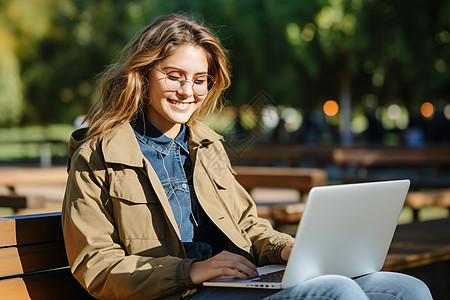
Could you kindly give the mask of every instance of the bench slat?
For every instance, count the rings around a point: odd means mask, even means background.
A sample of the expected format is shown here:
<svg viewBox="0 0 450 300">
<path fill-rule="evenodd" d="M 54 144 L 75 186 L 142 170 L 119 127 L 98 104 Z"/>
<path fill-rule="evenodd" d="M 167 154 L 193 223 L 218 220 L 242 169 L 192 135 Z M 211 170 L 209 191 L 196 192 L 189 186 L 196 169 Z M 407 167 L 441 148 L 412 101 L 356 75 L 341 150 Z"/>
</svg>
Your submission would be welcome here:
<svg viewBox="0 0 450 300">
<path fill-rule="evenodd" d="M 12 217 L 6 217 L 0 218 L 0 247 L 14 246 L 53 241 L 62 241 L 63 239 L 61 224 L 61 213 L 51 213 L 47 214 L 30 215 L 19 217 L 18 216 Z"/>
<path fill-rule="evenodd" d="M 409 192 L 406 198 L 405 205 L 413 208 L 414 209 L 419 209 L 426 206 L 434 206 L 448 208 L 450 207 L 450 189 L 444 189 L 440 190 L 436 190 L 427 192 Z"/>
<path fill-rule="evenodd" d="M 46 168 L 36 167 L 0 167 L 0 185 L 4 185 L 13 189 L 16 185 L 25 184 L 35 184 L 39 185 L 48 184 L 65 184 L 68 176 L 67 172 L 67 168 L 63 166 Z"/>
<path fill-rule="evenodd" d="M 64 243 L 61 240 L 56 242 L 52 242 L 28 245 L 16 247 L 6 247 L 0 248 L 0 277 L 19 276 L 32 272 L 40 271 L 64 267 L 68 267 L 68 262 L 65 253 Z"/>
<path fill-rule="evenodd" d="M 14 209 L 27 208 L 43 208 L 45 204 L 45 198 L 41 196 L 31 196 L 11 195 L 0 195 L 0 207 L 9 207 Z"/>
<path fill-rule="evenodd" d="M 425 149 L 403 148 L 398 148 L 386 147 L 384 148 L 338 148 L 334 149 L 332 155 L 335 163 L 343 165 L 353 164 L 359 166 L 363 166 L 367 167 L 372 166 L 409 166 L 450 165 L 449 148 L 429 148 Z"/>
<path fill-rule="evenodd" d="M 0 218 L 0 296 L 3 299 L 93 299 L 71 274 L 66 256 L 61 226 L 61 213 L 44 214 L 8 217 Z"/>
<path fill-rule="evenodd" d="M 394 271 L 415 267 L 438 262 L 450 260 L 450 218 L 411 223 L 398 226 L 393 239 L 383 270 Z"/>
<path fill-rule="evenodd" d="M 289 168 L 267 167 L 253 167 L 237 166 L 233 168 L 237 173 L 236 178 L 241 185 L 248 190 L 257 187 L 287 187 L 296 189 L 303 193 L 308 192 L 314 186 L 325 185 L 327 178 L 326 171 L 321 169 L 307 168 Z"/>
<path fill-rule="evenodd" d="M 94 299 L 76 280 L 71 274 L 69 268 L 60 270 L 21 278 L 15 278 L 0 280 L 0 294 L 3 299 L 74 299 L 80 300 L 87 299 Z"/>
<path fill-rule="evenodd" d="M 0 280 L 0 294 L 6 299 L 22 299 L 24 300 L 31 299 L 26 287 L 25 283 L 22 278 L 13 278 L 15 279 Z"/>
</svg>

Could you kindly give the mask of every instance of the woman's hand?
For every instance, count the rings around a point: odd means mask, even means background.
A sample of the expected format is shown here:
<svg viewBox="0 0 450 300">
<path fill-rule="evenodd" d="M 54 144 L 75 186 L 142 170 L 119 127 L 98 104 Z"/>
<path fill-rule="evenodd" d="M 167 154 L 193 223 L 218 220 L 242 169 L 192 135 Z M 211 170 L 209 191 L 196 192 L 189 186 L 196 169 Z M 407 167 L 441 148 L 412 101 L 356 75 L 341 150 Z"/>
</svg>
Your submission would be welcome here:
<svg viewBox="0 0 450 300">
<path fill-rule="evenodd" d="M 199 262 L 195 262 L 191 265 L 190 272 L 191 279 L 194 284 L 199 284 L 205 281 L 222 275 L 235 277 L 244 279 L 248 277 L 253 277 L 258 275 L 256 267 L 248 260 L 243 256 L 226 251 L 223 251 L 218 254 L 204 261 Z"/>
<path fill-rule="evenodd" d="M 292 251 L 293 245 L 293 243 L 288 243 L 281 251 L 281 258 L 285 261 L 287 262 L 289 258 Z"/>
</svg>

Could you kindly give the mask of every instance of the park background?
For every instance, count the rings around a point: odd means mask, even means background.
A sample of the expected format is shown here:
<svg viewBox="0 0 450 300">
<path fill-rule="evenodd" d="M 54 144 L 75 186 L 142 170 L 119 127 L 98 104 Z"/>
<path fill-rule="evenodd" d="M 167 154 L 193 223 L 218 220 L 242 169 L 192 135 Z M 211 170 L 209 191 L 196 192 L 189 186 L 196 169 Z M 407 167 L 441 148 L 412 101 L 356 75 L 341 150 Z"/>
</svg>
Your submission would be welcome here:
<svg viewBox="0 0 450 300">
<path fill-rule="evenodd" d="M 66 0 L 1 0 L 0 8 L 0 165 L 35 165 L 46 167 L 65 164 L 67 160 L 67 144 L 71 132 L 80 125 L 82 117 L 96 100 L 99 74 L 116 59 L 126 43 L 155 18 L 168 13 L 185 13 L 194 16 L 214 31 L 229 52 L 233 84 L 224 96 L 225 107 L 209 121 L 214 129 L 224 135 L 232 160 L 238 164 L 265 165 L 325 168 L 329 183 L 343 182 L 350 171 L 354 180 L 358 171 L 350 166 L 337 166 L 331 152 L 337 147 L 355 147 L 411 149 L 450 149 L 450 1 L 320 0 L 303 1 L 265 0 L 228 1 L 220 0 L 187 1 L 167 0 L 114 1 Z M 416 176 L 417 170 L 383 168 L 383 173 L 376 169 L 370 174 L 373 180 Z M 446 185 L 450 179 L 450 170 L 444 166 L 439 172 L 439 185 Z M 420 176 L 434 181 L 435 165 L 420 169 Z M 301 153 L 286 163 L 284 149 Z M 265 159 L 257 161 L 249 159 L 256 153 L 269 153 Z M 278 148 L 263 147 L 277 144 Z"/>
<path fill-rule="evenodd" d="M 237 125 L 244 130 L 253 130 L 261 141 L 293 142 L 323 145 L 344 145 L 367 144 L 420 146 L 450 143 L 450 107 L 449 103 L 450 77 L 450 1 L 320 0 L 303 1 L 261 0 L 231 1 L 219 0 L 185 1 L 168 0 L 164 1 L 60 0 L 1 0 L 0 6 L 0 137 L 4 146 L 0 152 L 0 161 L 33 155 L 32 147 L 25 153 L 16 146 L 6 147 L 8 141 L 43 139 L 66 141 L 77 117 L 86 113 L 95 100 L 98 75 L 115 60 L 126 43 L 154 18 L 163 14 L 177 12 L 193 14 L 215 32 L 229 51 L 232 68 L 232 86 L 225 95 L 227 109 L 212 123 L 217 131 L 226 134 Z M 252 105 L 262 95 L 267 104 L 263 107 Z M 339 104 L 337 112 L 332 104 Z"/>
<path fill-rule="evenodd" d="M 210 119 L 211 126 L 225 137 L 227 149 L 234 164 L 244 166 L 258 166 L 312 168 L 325 170 L 328 184 L 352 181 L 409 178 L 414 182 L 411 191 L 426 198 L 435 194 L 444 199 L 437 207 L 434 202 L 420 209 L 419 221 L 449 218 L 450 149 L 450 0 L 298 0 L 202 0 L 198 1 L 162 0 L 125 1 L 121 0 L 0 0 L 0 162 L 1 176 L 7 177 L 11 168 L 21 168 L 21 176 L 31 169 L 64 169 L 68 154 L 67 145 L 71 131 L 82 125 L 80 119 L 96 100 L 99 74 L 116 59 L 126 43 L 155 18 L 167 13 L 186 13 L 194 16 L 216 33 L 229 53 L 233 84 L 224 96 L 225 107 Z M 44 196 L 47 202 L 39 209 L 0 207 L 0 216 L 41 212 L 60 211 L 65 184 L 33 185 L 15 186 L 14 197 Z M 433 290 L 448 295 L 448 260 L 435 268 L 417 271 L 433 284 Z M 355 149 L 368 156 L 369 167 L 361 169 L 353 162 L 338 163 L 336 154 Z M 298 201 L 298 192 L 260 189 L 254 193 L 256 200 L 272 200 L 283 195 L 282 201 Z M 405 207 L 398 223 L 410 223 L 417 220 L 411 207 Z M 370 166 L 371 154 L 383 155 L 384 164 Z M 0 196 L 11 197 L 11 190 L 1 186 Z M 283 210 L 283 217 L 290 212 Z"/>
</svg>

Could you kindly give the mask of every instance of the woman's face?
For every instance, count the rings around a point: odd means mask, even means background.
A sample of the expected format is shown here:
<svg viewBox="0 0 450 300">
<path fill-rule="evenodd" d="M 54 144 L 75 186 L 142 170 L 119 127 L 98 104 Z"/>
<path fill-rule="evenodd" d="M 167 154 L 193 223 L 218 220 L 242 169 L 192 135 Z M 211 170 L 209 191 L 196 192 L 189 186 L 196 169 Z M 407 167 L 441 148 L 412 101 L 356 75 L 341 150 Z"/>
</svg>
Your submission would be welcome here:
<svg viewBox="0 0 450 300">
<path fill-rule="evenodd" d="M 194 93 L 192 87 L 192 79 L 200 75 L 208 74 L 208 64 L 206 54 L 202 47 L 190 45 L 182 45 L 171 56 L 160 62 L 155 65 L 155 69 L 151 69 L 149 76 L 149 103 L 146 116 L 149 120 L 157 129 L 170 138 L 176 137 L 180 131 L 181 125 L 187 122 L 195 111 L 199 108 L 207 95 L 200 96 Z M 166 84 L 166 76 L 157 70 L 167 73 L 174 71 L 185 75 L 188 81 L 179 89 L 175 91 L 171 91 Z"/>
</svg>

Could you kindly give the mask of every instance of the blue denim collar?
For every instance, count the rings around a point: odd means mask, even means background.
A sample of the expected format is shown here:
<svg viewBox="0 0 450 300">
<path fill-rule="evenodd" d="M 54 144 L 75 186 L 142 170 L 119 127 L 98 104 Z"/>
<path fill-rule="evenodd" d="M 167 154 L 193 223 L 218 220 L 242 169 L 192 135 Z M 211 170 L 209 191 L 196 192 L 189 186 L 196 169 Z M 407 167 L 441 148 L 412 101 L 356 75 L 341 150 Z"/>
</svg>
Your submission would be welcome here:
<svg viewBox="0 0 450 300">
<path fill-rule="evenodd" d="M 175 143 L 181 147 L 185 152 L 189 154 L 188 142 L 189 138 L 189 133 L 185 124 L 181 124 L 181 130 L 179 134 L 173 139 L 168 137 L 162 133 L 155 127 L 144 117 L 138 117 L 132 125 L 138 139 L 142 142 L 148 145 L 157 151 L 165 155 L 169 154 L 171 146 Z"/>
</svg>

